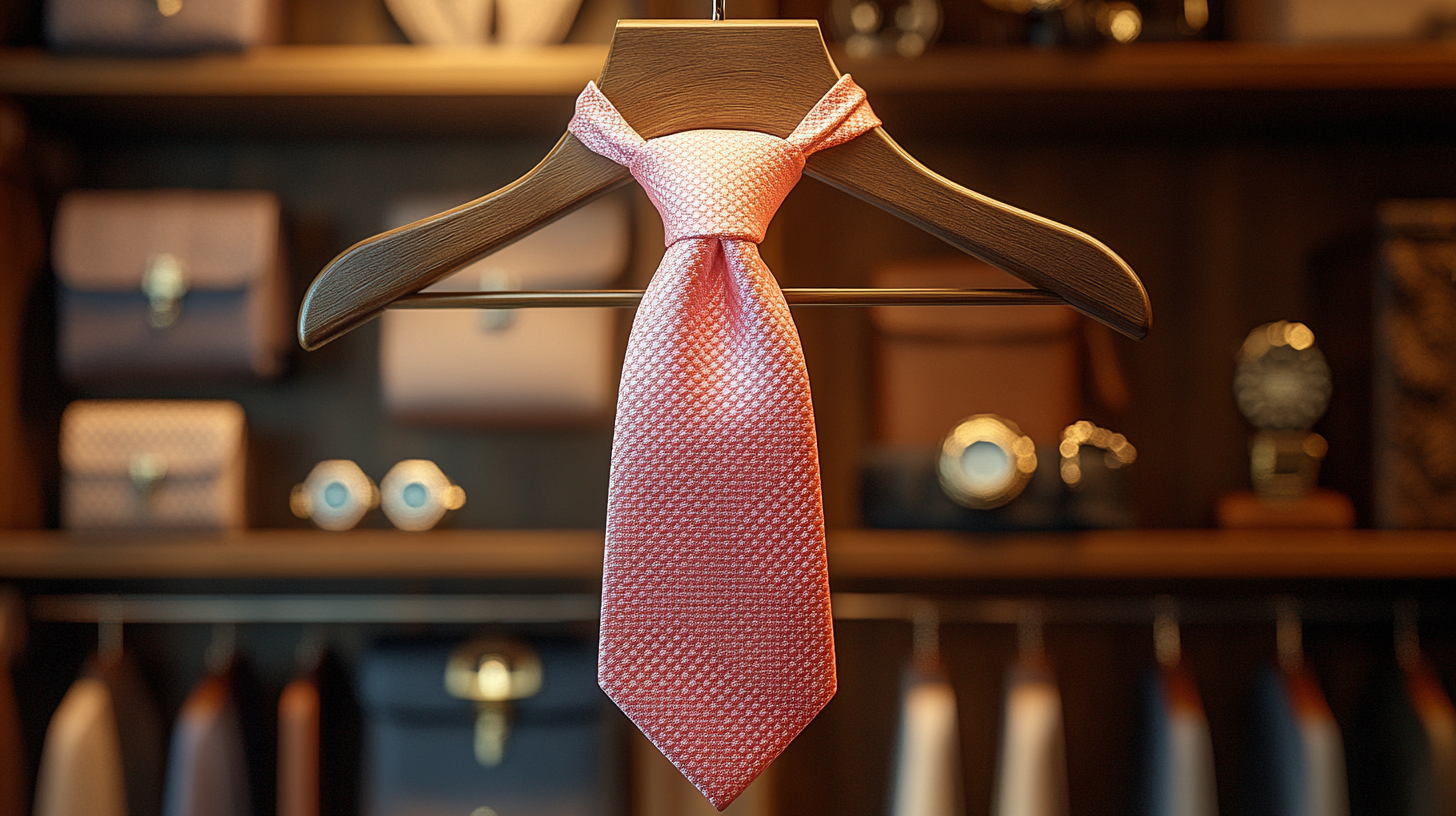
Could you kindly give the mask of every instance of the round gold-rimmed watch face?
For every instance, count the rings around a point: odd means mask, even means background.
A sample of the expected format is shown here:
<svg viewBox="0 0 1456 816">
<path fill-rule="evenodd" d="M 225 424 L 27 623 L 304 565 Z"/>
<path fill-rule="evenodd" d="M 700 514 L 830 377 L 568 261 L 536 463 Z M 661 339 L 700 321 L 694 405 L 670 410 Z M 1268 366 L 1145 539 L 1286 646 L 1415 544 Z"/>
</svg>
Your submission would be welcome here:
<svg viewBox="0 0 1456 816">
<path fill-rule="evenodd" d="M 1013 422 L 992 414 L 980 414 L 964 419 L 942 441 L 937 468 L 940 483 L 947 496 L 957 503 L 972 509 L 990 509 L 1004 505 L 1019 495 L 1030 480 L 1037 466 L 1034 443 Z"/>
<path fill-rule="evenodd" d="M 1257 328 L 1249 334 L 1240 350 L 1234 385 L 1236 400 L 1241 413 L 1258 429 L 1267 431 L 1308 429 L 1322 416 L 1327 408 L 1332 388 L 1329 368 L 1315 341 L 1313 332 L 1303 324 L 1279 320 Z"/>
</svg>

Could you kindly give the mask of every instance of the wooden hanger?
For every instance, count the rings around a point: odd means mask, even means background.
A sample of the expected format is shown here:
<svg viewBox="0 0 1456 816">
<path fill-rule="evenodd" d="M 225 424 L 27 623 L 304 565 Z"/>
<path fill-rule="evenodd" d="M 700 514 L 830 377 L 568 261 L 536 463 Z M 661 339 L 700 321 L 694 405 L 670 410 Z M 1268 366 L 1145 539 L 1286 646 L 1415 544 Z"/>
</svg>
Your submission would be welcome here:
<svg viewBox="0 0 1456 816">
<path fill-rule="evenodd" d="M 1143 286 L 1131 269 L 1105 245 L 1081 232 L 979 195 L 928 170 L 878 127 L 844 144 L 809 156 L 805 173 L 895 214 L 964 251 L 989 262 L 1046 291 L 917 290 L 920 300 L 905 301 L 885 290 L 817 290 L 831 302 L 1064 302 L 1135 340 L 1147 335 L 1151 309 Z M 598 85 L 629 124 L 646 139 L 693 129 L 754 130 L 785 138 L 839 78 L 815 21 L 619 21 Z M 631 180 L 628 169 L 590 151 L 568 132 L 536 167 L 512 184 L 465 205 L 360 242 L 342 253 L 320 273 L 304 299 L 299 320 L 299 337 L 304 348 L 315 349 L 392 306 L 610 305 L 583 293 L 523 293 L 448 295 L 413 295 L 476 258 L 501 247 Z M 636 293 L 604 293 L 631 301 Z"/>
</svg>

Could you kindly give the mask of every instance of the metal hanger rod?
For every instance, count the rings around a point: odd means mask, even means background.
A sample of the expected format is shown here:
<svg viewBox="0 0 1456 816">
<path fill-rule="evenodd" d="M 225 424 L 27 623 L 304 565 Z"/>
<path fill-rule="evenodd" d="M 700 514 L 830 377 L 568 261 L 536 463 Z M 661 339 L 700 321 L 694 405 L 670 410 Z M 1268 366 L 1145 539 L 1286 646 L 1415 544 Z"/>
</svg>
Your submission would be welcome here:
<svg viewBox="0 0 1456 816">
<path fill-rule="evenodd" d="M 842 306 L 892 306 L 1047 305 L 1064 305 L 1065 301 L 1055 293 L 1034 289 L 956 289 L 793 288 L 782 290 L 789 305 Z M 642 290 L 556 290 L 550 291 L 463 292 L 439 292 L 408 295 L 390 304 L 391 309 L 493 309 L 591 307 L 637 307 L 643 296 Z"/>
</svg>

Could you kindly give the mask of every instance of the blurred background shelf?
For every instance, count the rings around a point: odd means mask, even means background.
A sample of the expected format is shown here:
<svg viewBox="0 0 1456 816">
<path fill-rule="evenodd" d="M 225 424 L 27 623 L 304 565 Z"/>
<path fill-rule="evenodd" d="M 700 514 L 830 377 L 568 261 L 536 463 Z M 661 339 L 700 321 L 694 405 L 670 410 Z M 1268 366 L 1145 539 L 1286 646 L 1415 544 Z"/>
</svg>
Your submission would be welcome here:
<svg viewBox="0 0 1456 816">
<path fill-rule="evenodd" d="M 0 50 L 0 94 L 24 98 L 41 121 L 83 130 L 285 133 L 523 133 L 561 130 L 578 91 L 601 72 L 605 46 L 578 44 L 529 49 L 435 49 L 405 46 L 285 46 L 245 53 L 168 58 L 58 56 L 34 49 Z M 991 130 L 1160 123 L 1184 129 L 1213 126 L 1235 127 L 1309 121 L 1310 115 L 1345 122 L 1389 115 L 1449 124 L 1456 99 L 1456 47 L 1440 44 L 1294 46 L 1252 43 L 1209 42 L 1140 45 L 1082 51 L 1020 48 L 944 48 L 915 60 L 838 58 L 840 68 L 855 75 L 895 133 L 949 127 Z"/>
<path fill-rule="evenodd" d="M 1447 579 L 1456 577 L 1456 536 L 1448 532 L 1143 530 L 1050 534 L 985 535 L 924 531 L 835 530 L 830 533 L 830 572 L 835 582 L 975 580 L 1352 579 Z M 78 535 L 47 531 L 13 531 L 0 535 L 0 579 L 208 579 L 267 578 L 409 579 L 416 578 L 590 580 L 601 576 L 602 534 L 588 530 L 439 531 L 424 534 L 366 530 L 337 534 L 299 530 L 256 530 L 228 537 L 213 535 Z"/>
</svg>

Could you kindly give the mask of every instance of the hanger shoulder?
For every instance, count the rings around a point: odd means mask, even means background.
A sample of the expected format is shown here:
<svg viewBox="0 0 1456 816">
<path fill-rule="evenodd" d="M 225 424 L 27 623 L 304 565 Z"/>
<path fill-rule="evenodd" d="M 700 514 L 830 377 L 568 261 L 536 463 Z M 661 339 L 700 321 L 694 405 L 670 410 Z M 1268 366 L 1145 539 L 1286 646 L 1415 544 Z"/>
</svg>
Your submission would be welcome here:
<svg viewBox="0 0 1456 816">
<path fill-rule="evenodd" d="M 1129 266 L 1108 247 L 1085 233 L 983 196 L 932 172 L 900 147 L 878 127 L 845 144 L 811 155 L 805 173 L 899 216 L 956 247 L 1064 298 L 1070 305 L 1129 337 L 1140 339 L 1149 332 L 1152 308 L 1143 286 Z"/>
<path fill-rule="evenodd" d="M 473 259 L 515 241 L 585 203 L 631 180 L 629 170 L 589 150 L 568 133 L 536 167 L 512 184 L 465 205 L 360 242 L 343 252 L 319 273 L 302 302 L 298 326 L 299 338 L 305 349 L 313 350 L 377 315 L 392 301 L 428 286 Z"/>
</svg>

